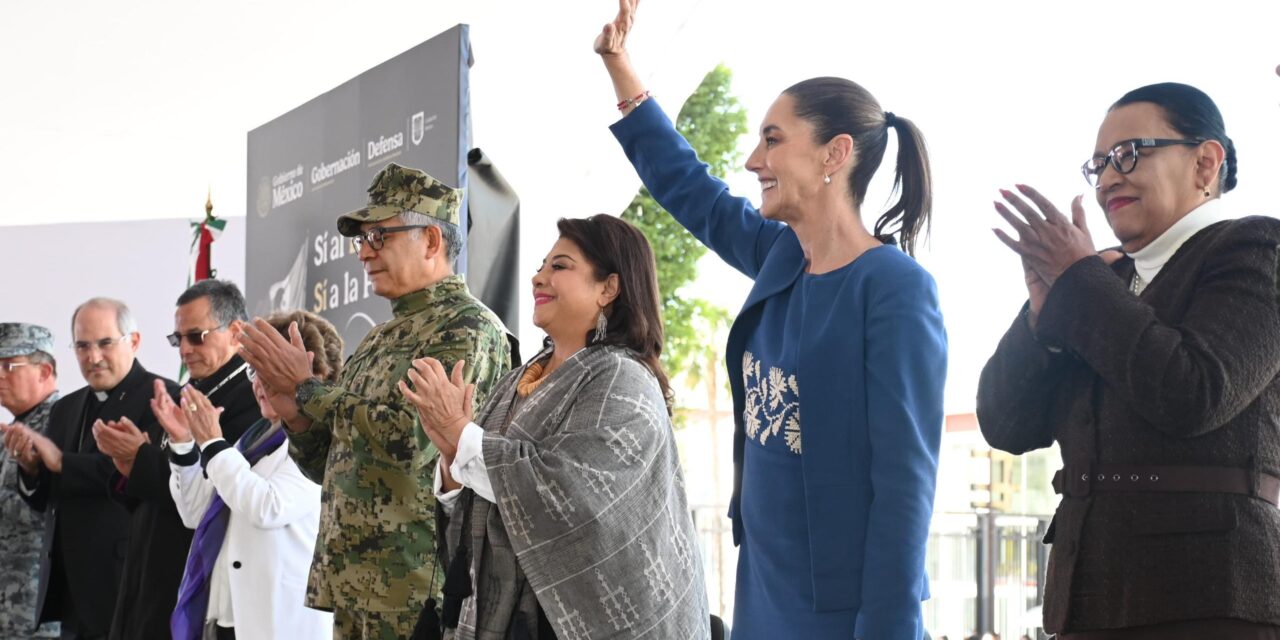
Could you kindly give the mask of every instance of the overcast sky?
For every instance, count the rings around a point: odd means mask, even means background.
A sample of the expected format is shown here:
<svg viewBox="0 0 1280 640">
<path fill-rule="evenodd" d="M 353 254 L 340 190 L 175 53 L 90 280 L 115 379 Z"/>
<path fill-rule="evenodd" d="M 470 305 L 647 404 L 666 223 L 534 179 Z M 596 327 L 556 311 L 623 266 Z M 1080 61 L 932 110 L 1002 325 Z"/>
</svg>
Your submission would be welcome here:
<svg viewBox="0 0 1280 640">
<path fill-rule="evenodd" d="M 459 22 L 470 24 L 476 64 L 472 70 L 473 143 L 486 150 L 523 199 L 522 259 L 530 271 L 553 241 L 555 218 L 619 211 L 639 184 L 606 128 L 616 115 L 611 87 L 589 45 L 617 6 L 608 0 L 551 2 L 248 2 L 37 2 L 22 0 L 0 4 L 0 225 L 198 216 L 210 186 L 219 214 L 236 218 L 245 212 L 246 132 Z M 747 107 L 753 129 L 779 90 L 816 74 L 848 76 L 873 91 L 885 108 L 917 122 L 930 143 L 937 192 L 932 244 L 920 259 L 938 278 L 952 346 L 948 412 L 971 411 L 977 373 L 1025 296 L 1016 260 L 989 232 L 996 221 L 990 205 L 1000 187 L 1029 182 L 1063 205 L 1087 188 L 1076 168 L 1090 154 L 1105 107 L 1132 87 L 1171 79 L 1197 85 L 1218 101 L 1240 154 L 1240 187 L 1225 200 L 1237 214 L 1275 214 L 1271 193 L 1280 170 L 1280 80 L 1273 74 L 1280 57 L 1273 2 L 984 3 L 644 0 L 631 47 L 636 64 L 663 106 L 673 112 L 709 68 L 722 61 L 735 72 L 734 90 Z M 745 295 L 746 282 L 709 261 L 696 291 L 735 309 Z M 1101 247 L 1113 240 L 1095 204 L 1088 200 L 1095 239 Z M 754 177 L 747 173 L 730 180 L 739 193 L 759 199 Z M 867 198 L 870 206 L 884 201 L 884 184 Z"/>
</svg>

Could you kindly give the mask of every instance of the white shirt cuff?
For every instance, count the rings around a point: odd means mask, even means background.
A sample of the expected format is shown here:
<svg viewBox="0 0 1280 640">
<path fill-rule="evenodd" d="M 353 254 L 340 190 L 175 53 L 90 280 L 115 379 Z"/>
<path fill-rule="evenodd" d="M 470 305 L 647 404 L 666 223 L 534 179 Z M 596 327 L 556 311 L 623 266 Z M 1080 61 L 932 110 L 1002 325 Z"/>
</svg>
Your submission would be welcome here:
<svg viewBox="0 0 1280 640">
<path fill-rule="evenodd" d="M 483 456 L 483 429 L 471 421 L 465 426 L 457 446 L 457 450 L 449 472 L 457 482 L 471 489 L 480 497 L 490 502 L 496 502 L 493 489 L 489 479 Z"/>
<path fill-rule="evenodd" d="M 206 448 L 213 443 L 226 440 L 222 437 L 216 437 L 204 442 L 199 445 L 202 451 Z"/>
<path fill-rule="evenodd" d="M 451 516 L 453 511 L 454 506 L 461 492 L 461 488 L 446 492 L 442 492 L 441 462 L 438 458 L 433 480 L 433 492 L 438 503 L 439 503 L 446 515 Z"/>
<path fill-rule="evenodd" d="M 186 442 L 177 442 L 169 441 L 169 449 L 176 455 L 185 455 L 191 453 L 195 446 L 194 439 Z"/>
</svg>

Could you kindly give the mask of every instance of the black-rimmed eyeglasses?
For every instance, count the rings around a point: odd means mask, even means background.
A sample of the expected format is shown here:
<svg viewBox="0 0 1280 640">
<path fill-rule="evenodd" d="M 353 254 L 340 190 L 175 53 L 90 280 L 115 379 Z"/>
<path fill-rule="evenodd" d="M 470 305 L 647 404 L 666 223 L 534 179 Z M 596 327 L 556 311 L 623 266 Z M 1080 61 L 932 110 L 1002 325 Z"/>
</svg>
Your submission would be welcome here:
<svg viewBox="0 0 1280 640">
<path fill-rule="evenodd" d="M 1096 155 L 1082 165 L 1081 170 L 1087 182 L 1096 189 L 1099 185 L 1101 175 L 1109 164 L 1120 174 L 1129 174 L 1136 168 L 1140 149 L 1157 148 L 1178 145 L 1200 145 L 1205 139 L 1178 139 L 1136 138 L 1119 142 L 1106 155 Z"/>
<path fill-rule="evenodd" d="M 210 329 L 193 331 L 182 333 L 175 332 L 166 336 L 169 343 L 172 347 L 179 347 L 184 338 L 193 346 L 201 346 L 204 342 L 205 336 L 211 332 L 223 329 L 229 326 L 224 324 Z"/>
<path fill-rule="evenodd" d="M 376 251 L 381 250 L 384 244 L 386 234 L 391 233 L 416 229 L 425 229 L 429 225 L 404 225 L 406 226 L 384 227 L 373 227 L 360 233 L 352 238 L 351 242 L 355 251 L 360 251 L 362 243 L 367 241 L 371 249 Z"/>
</svg>

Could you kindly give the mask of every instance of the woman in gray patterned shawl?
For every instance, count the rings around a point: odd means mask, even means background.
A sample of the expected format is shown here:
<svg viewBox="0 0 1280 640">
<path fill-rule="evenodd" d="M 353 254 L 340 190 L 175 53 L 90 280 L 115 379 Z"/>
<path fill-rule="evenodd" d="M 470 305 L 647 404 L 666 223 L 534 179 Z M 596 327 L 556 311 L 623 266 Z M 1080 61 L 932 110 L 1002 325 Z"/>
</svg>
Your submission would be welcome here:
<svg viewBox="0 0 1280 640">
<path fill-rule="evenodd" d="M 443 618 L 447 637 L 463 640 L 646 638 L 673 640 L 710 637 L 708 605 L 695 530 L 689 513 L 669 412 L 670 389 L 658 361 L 663 341 L 653 254 L 643 235 L 633 226 L 609 215 L 559 220 L 560 237 L 533 278 L 534 323 L 548 334 L 547 348 L 499 383 L 473 423 L 470 417 L 471 390 L 462 384 L 462 362 L 450 374 L 434 358 L 416 361 L 400 391 L 417 407 L 424 431 L 442 452 L 436 472 L 437 493 L 446 524 L 442 556 L 450 561 Z"/>
</svg>

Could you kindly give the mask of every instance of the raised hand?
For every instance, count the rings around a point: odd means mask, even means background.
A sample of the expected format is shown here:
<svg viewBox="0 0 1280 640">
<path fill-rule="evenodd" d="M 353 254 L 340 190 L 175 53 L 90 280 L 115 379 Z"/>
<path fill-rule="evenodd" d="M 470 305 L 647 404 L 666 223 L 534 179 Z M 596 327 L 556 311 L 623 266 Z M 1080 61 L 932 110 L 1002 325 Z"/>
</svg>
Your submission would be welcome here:
<svg viewBox="0 0 1280 640">
<path fill-rule="evenodd" d="M 603 56 L 614 56 L 626 53 L 626 39 L 634 23 L 634 16 L 639 0 L 619 0 L 619 12 L 613 21 L 605 24 L 600 34 L 596 37 L 593 47 L 595 52 Z"/>
<path fill-rule="evenodd" d="M 150 401 L 153 413 L 162 427 L 166 432 L 171 442 L 180 443 L 189 442 L 193 439 L 186 415 L 181 407 L 174 403 L 163 382 L 157 379 L 154 383 L 154 398 Z"/>
</svg>

